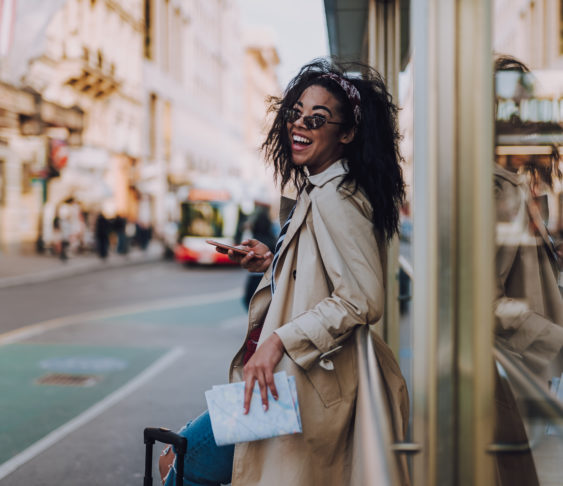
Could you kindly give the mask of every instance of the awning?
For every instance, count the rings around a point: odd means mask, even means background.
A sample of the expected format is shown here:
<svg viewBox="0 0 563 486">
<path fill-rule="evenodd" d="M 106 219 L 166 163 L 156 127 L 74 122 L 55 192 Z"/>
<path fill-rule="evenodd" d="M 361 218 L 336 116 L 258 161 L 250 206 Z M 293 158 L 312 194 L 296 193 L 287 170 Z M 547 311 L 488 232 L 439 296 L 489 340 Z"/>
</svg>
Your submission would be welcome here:
<svg viewBox="0 0 563 486">
<path fill-rule="evenodd" d="M 327 21 L 327 26 L 330 50 L 332 55 L 337 57 L 341 61 L 356 61 L 361 59 L 368 17 L 369 5 L 369 0 L 325 0 L 325 13 Z"/>
</svg>

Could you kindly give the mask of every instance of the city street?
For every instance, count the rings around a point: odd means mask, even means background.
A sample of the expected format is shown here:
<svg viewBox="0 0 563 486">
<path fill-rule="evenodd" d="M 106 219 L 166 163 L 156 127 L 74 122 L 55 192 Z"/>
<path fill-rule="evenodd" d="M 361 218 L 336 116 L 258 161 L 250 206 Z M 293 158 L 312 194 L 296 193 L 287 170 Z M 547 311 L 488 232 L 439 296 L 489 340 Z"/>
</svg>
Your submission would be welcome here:
<svg viewBox="0 0 563 486">
<path fill-rule="evenodd" d="M 142 485 L 144 457 L 143 430 L 144 426 L 165 426 L 176 429 L 205 409 L 204 391 L 213 385 L 226 382 L 229 362 L 243 340 L 246 324 L 246 312 L 240 300 L 246 273 L 238 268 L 184 267 L 174 262 L 162 261 L 112 269 L 31 285 L 0 289 L 2 316 L 0 323 L 0 371 L 2 420 L 0 424 L 0 482 L 1 486 L 32 485 Z M 155 466 L 155 485 L 158 474 Z"/>
</svg>

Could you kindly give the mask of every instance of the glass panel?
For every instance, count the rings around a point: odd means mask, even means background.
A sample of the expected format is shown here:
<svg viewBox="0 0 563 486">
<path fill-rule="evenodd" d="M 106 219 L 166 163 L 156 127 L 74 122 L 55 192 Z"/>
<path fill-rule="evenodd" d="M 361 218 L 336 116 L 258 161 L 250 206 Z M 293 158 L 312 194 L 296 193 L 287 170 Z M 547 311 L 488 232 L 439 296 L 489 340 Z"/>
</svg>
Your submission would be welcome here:
<svg viewBox="0 0 563 486">
<path fill-rule="evenodd" d="M 563 303 L 560 286 L 563 226 L 562 177 L 559 146 L 563 141 L 563 74 L 560 49 L 561 35 L 558 23 L 561 16 L 560 2 L 527 2 L 515 10 L 509 1 L 496 0 L 495 5 L 494 39 L 495 59 L 495 102 L 496 156 L 494 174 L 496 213 L 495 382 L 496 415 L 495 442 L 492 447 L 496 460 L 498 483 L 504 485 L 516 484 L 554 486 L 563 484 Z"/>
<path fill-rule="evenodd" d="M 406 187 L 406 200 L 400 213 L 399 254 L 399 310 L 400 314 L 399 355 L 399 362 L 406 381 L 410 396 L 412 397 L 413 353 L 413 322 L 412 317 L 413 263 L 413 251 L 412 244 L 413 228 L 412 211 L 413 191 L 413 89 L 412 66 L 410 60 L 405 69 L 399 76 L 399 124 L 402 135 L 401 146 L 401 153 L 404 159 L 402 168 Z"/>
</svg>

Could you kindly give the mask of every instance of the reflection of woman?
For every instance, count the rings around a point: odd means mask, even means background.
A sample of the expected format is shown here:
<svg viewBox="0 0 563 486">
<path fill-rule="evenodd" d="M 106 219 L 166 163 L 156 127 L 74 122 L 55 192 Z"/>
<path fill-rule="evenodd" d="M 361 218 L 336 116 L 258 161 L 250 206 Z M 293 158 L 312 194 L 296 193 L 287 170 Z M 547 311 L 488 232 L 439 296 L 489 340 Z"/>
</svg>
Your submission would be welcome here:
<svg viewBox="0 0 563 486">
<path fill-rule="evenodd" d="M 532 388 L 540 384 L 547 392 L 549 379 L 561 373 L 563 337 L 563 303 L 557 283 L 556 263 L 551 243 L 546 236 L 546 230 L 532 201 L 525 177 L 498 165 L 494 172 L 497 225 L 495 328 L 496 346 L 523 363 L 536 384 L 530 383 Z M 495 442 L 521 444 L 529 441 L 514 393 L 497 373 L 495 386 L 496 416 Z M 539 484 L 534 463 L 530 451 L 516 454 L 501 454 L 496 457 L 498 484 L 510 486 L 533 486 Z"/>
<path fill-rule="evenodd" d="M 356 350 L 352 336 L 359 326 L 375 323 L 381 317 L 384 299 L 383 265 L 386 243 L 397 231 L 399 217 L 398 208 L 403 198 L 404 188 L 399 161 L 396 110 L 380 76 L 371 70 L 367 79 L 348 78 L 324 61 L 305 66 L 289 85 L 282 99 L 274 100 L 275 119 L 264 145 L 265 151 L 284 187 L 291 182 L 297 189 L 298 201 L 282 201 L 283 225 L 274 256 L 262 242 L 255 239 L 242 241 L 252 251 L 240 261 L 245 268 L 264 275 L 250 303 L 248 339 L 232 361 L 230 376 L 231 381 L 245 380 L 246 386 L 244 409 L 248 410 L 252 386 L 258 381 L 264 409 L 268 407 L 267 389 L 276 397 L 272 373 L 283 370 L 296 378 L 304 433 L 236 445 L 234 452 L 232 447 L 214 448 L 205 413 L 181 431 L 196 448 L 207 438 L 211 444 L 200 454 L 225 467 L 221 474 L 215 466 L 210 482 L 203 482 L 197 457 L 187 456 L 185 467 L 186 484 L 215 484 L 232 481 L 232 485 L 297 485 L 354 485 L 353 444 L 356 399 L 358 390 Z M 409 407 L 396 396 L 406 391 L 395 361 L 378 355 L 382 367 L 395 373 L 389 388 L 393 426 L 400 433 Z M 189 472 L 198 467 L 199 479 Z M 172 484 L 173 472 L 165 483 Z"/>
<path fill-rule="evenodd" d="M 497 214 L 497 297 L 496 308 L 497 326 L 496 331 L 497 343 L 518 355 L 531 373 L 539 377 L 546 387 L 550 378 L 561 373 L 560 351 L 563 346 L 563 302 L 558 285 L 557 255 L 538 210 L 531 198 L 525 177 L 498 165 L 495 170 L 495 190 Z"/>
<path fill-rule="evenodd" d="M 496 247 L 495 345 L 522 365 L 529 372 L 529 390 L 542 386 L 547 393 L 550 379 L 563 371 L 563 302 L 558 285 L 558 257 L 538 208 L 532 198 L 531 187 L 544 185 L 552 189 L 554 178 L 560 178 L 558 151 L 551 155 L 508 155 L 498 159 L 494 172 L 494 180 L 496 215 Z M 496 443 L 527 444 L 528 436 L 523 417 L 529 412 L 519 409 L 518 404 L 525 404 L 528 391 L 513 389 L 498 370 L 495 377 L 496 425 L 494 439 Z M 540 484 L 531 451 L 522 451 L 518 453 L 496 455 L 497 484 L 512 486 L 534 486 Z M 528 68 L 515 58 L 503 56 L 496 60 L 497 82 L 499 86 L 504 71 L 519 73 L 520 79 L 529 72 Z M 537 471 L 542 471 L 540 463 Z"/>
</svg>

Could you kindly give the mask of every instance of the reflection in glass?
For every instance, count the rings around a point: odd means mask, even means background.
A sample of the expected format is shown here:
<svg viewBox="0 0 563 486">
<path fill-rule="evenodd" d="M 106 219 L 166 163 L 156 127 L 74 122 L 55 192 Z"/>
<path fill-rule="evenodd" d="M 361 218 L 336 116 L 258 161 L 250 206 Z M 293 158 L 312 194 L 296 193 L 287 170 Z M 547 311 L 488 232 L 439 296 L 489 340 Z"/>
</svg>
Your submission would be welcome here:
<svg viewBox="0 0 563 486">
<path fill-rule="evenodd" d="M 513 58 L 501 57 L 496 60 L 496 124 L 497 153 L 494 171 L 494 183 L 496 210 L 496 246 L 495 350 L 497 361 L 495 387 L 496 412 L 495 449 L 498 483 L 504 485 L 563 485 L 563 374 L 563 302 L 560 289 L 561 228 L 558 223 L 562 215 L 559 205 L 562 178 L 558 143 L 563 141 L 559 112 L 560 101 L 546 93 L 541 75 L 529 71 L 526 66 Z"/>
</svg>

